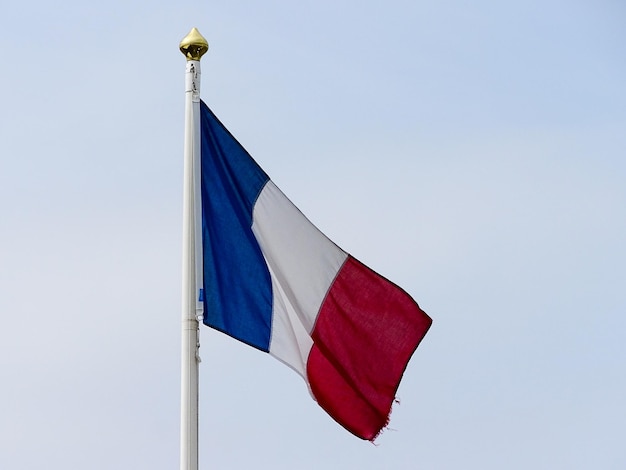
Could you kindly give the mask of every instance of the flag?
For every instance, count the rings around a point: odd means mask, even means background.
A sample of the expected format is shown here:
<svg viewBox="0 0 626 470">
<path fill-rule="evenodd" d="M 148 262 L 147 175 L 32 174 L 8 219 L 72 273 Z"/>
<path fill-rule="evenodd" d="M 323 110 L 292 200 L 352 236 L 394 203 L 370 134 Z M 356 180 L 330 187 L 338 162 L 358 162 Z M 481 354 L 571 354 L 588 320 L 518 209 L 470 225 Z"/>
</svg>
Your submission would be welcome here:
<svg viewBox="0 0 626 470">
<path fill-rule="evenodd" d="M 373 440 L 386 425 L 400 380 L 410 358 L 430 326 L 432 321 L 406 292 L 373 271 L 338 247 L 314 226 L 286 197 L 202 101 L 200 105 L 201 149 L 201 181 L 204 323 L 277 358 L 303 377 L 313 398 L 341 425 L 361 439 Z"/>
</svg>

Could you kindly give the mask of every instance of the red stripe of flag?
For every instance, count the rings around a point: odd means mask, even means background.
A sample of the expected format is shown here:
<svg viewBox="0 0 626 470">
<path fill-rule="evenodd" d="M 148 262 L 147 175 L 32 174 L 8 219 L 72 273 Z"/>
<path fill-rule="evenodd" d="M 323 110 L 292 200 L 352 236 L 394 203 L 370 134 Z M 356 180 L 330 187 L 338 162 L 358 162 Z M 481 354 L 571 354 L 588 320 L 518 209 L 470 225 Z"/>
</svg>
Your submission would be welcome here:
<svg viewBox="0 0 626 470">
<path fill-rule="evenodd" d="M 318 402 L 337 422 L 361 439 L 374 440 L 387 423 L 398 386 L 410 358 L 432 323 L 430 318 L 406 292 L 350 256 L 335 279 L 322 306 L 312 336 L 315 343 L 308 358 L 307 373 L 312 392 Z"/>
</svg>

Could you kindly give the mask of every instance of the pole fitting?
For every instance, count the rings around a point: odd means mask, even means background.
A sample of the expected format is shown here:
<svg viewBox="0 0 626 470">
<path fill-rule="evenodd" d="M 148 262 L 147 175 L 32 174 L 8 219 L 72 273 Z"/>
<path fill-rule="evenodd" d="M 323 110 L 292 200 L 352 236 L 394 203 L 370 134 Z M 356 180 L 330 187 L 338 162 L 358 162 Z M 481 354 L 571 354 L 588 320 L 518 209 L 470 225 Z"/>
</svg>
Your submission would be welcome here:
<svg viewBox="0 0 626 470">
<path fill-rule="evenodd" d="M 204 54 L 208 51 L 209 47 L 207 40 L 202 36 L 195 26 L 191 30 L 188 35 L 183 38 L 179 45 L 179 48 L 188 61 L 194 60 L 199 61 Z"/>
</svg>

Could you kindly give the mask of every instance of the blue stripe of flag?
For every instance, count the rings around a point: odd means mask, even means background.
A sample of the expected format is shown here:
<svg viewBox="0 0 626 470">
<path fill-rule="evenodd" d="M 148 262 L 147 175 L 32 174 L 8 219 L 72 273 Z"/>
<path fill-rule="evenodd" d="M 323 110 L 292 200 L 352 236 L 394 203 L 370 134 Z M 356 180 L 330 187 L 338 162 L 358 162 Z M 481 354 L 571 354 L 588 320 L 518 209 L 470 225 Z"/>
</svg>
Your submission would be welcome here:
<svg viewBox="0 0 626 470">
<path fill-rule="evenodd" d="M 221 123 L 204 102 L 201 103 L 201 178 L 204 292 L 204 323 L 263 351 L 268 351 L 271 336 L 272 292 L 270 275 L 258 243 L 252 231 L 252 215 L 255 202 L 269 178 L 253 159 Z"/>
</svg>

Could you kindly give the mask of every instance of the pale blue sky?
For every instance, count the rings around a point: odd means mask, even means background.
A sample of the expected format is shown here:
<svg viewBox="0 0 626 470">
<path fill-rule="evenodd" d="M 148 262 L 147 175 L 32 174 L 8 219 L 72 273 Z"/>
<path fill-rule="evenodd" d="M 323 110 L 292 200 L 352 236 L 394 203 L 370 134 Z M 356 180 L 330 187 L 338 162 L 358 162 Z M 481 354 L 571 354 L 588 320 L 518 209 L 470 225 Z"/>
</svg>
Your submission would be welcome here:
<svg viewBox="0 0 626 470">
<path fill-rule="evenodd" d="M 574 1 L 280 1 L 168 2 L 125 1 L 52 3 L 37 1 L 0 7 L 0 319 L 0 469 L 169 469 L 178 467 L 179 346 L 184 60 L 176 46 L 194 25 L 211 43 L 203 62 L 203 98 L 294 203 L 337 244 L 407 290 L 434 319 L 433 327 L 409 363 L 388 430 L 374 446 L 349 435 L 312 401 L 301 378 L 272 358 L 203 327 L 202 331 L 201 404 L 201 469 L 621 469 L 626 467 L 626 348 L 623 340 L 626 324 L 626 6 L 618 0 Z"/>
</svg>

